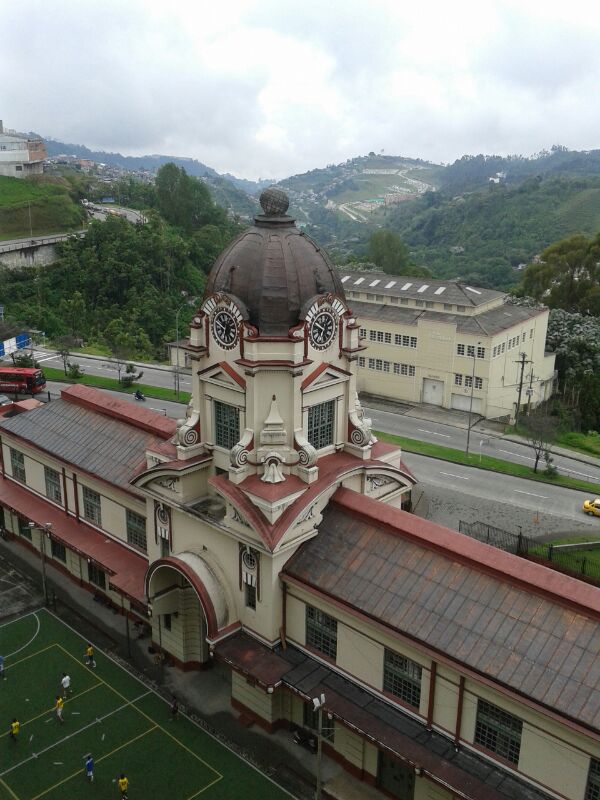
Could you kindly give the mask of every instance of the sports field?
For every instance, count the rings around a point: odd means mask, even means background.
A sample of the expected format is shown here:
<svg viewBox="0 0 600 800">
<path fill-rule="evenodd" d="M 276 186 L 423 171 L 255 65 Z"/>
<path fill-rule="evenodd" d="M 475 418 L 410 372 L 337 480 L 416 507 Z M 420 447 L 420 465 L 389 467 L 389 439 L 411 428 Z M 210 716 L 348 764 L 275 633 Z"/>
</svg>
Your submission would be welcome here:
<svg viewBox="0 0 600 800">
<path fill-rule="evenodd" d="M 0 626 L 0 653 L 5 659 L 5 679 L 0 682 L 0 800 L 119 798 L 116 777 L 124 772 L 129 779 L 129 799 L 188 800 L 195 798 L 241 800 L 290 798 L 284 791 L 180 713 L 173 721 L 167 703 L 97 649 L 95 655 L 96 669 L 84 665 L 85 640 L 44 609 Z M 56 717 L 54 706 L 64 672 L 70 674 L 73 693 L 65 702 L 62 725 Z M 83 758 L 90 752 L 96 762 L 94 783 L 87 782 Z M 15 716 L 21 724 L 16 742 L 9 735 L 9 726 Z"/>
</svg>

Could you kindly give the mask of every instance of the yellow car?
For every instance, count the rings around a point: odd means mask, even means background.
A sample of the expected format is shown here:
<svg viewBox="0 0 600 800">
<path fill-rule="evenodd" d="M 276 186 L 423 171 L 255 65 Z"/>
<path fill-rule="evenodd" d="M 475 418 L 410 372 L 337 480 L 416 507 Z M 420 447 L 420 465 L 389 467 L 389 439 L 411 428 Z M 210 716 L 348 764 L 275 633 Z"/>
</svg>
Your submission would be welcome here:
<svg viewBox="0 0 600 800">
<path fill-rule="evenodd" d="M 600 498 L 597 498 L 593 500 L 585 500 L 582 508 L 585 513 L 597 516 L 600 516 Z"/>
</svg>

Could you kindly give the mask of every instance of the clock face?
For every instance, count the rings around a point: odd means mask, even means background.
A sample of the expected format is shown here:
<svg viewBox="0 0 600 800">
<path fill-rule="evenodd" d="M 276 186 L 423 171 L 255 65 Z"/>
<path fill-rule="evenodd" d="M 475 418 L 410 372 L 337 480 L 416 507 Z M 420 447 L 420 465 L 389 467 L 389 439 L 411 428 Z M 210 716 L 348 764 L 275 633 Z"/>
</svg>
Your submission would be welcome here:
<svg viewBox="0 0 600 800">
<path fill-rule="evenodd" d="M 236 319 L 228 309 L 221 309 L 216 311 L 212 319 L 212 330 L 214 338 L 220 346 L 226 349 L 230 349 L 235 345 L 238 335 L 238 327 Z"/>
<path fill-rule="evenodd" d="M 309 333 L 312 346 L 318 349 L 326 349 L 331 343 L 335 334 L 336 321 L 332 313 L 324 310 L 317 313 L 314 317 L 310 324 Z"/>
</svg>

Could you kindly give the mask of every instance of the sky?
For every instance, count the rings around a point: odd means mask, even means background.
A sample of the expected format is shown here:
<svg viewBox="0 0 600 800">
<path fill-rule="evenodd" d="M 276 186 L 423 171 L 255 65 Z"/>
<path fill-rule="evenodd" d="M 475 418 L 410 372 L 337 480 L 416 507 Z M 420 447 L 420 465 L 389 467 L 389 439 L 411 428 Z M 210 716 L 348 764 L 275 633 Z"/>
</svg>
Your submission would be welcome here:
<svg viewBox="0 0 600 800">
<path fill-rule="evenodd" d="M 557 143 L 572 149 L 600 148 L 600 3 L 581 0 L 489 0 L 418 0 L 305 0 L 293 3 L 283 0 L 176 0 L 30 0 L 25 4 L 0 0 L 0 116 L 6 127 L 126 155 L 161 154 L 196 158 L 214 169 L 250 179 L 282 178 L 373 151 L 446 163 L 467 154 L 534 154 Z"/>
</svg>

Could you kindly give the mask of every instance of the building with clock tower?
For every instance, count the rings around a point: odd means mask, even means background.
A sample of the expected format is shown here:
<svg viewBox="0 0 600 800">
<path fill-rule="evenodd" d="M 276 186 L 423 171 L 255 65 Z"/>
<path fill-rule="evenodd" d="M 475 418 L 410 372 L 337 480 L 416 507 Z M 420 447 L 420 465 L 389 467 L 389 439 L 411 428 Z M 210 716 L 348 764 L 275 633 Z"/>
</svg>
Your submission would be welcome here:
<svg viewBox="0 0 600 800">
<path fill-rule="evenodd" d="M 262 215 L 223 252 L 211 271 L 201 305 L 193 318 L 186 350 L 192 365 L 192 395 L 185 418 L 179 421 L 174 442 L 177 455 L 148 453 L 148 466 L 133 482 L 149 499 L 151 516 L 156 520 L 156 534 L 148 549 L 147 593 L 152 612 L 154 640 L 184 668 L 205 666 L 217 646 L 237 631 L 244 631 L 269 647 L 280 646 L 284 614 L 280 572 L 300 545 L 316 536 L 330 498 L 341 486 L 400 507 L 409 505 L 412 476 L 402 464 L 400 448 L 377 441 L 359 403 L 356 388 L 357 357 L 364 347 L 359 340 L 359 325 L 347 303 L 335 269 L 324 252 L 287 217 L 288 199 L 282 191 L 272 188 L 261 195 Z"/>
<path fill-rule="evenodd" d="M 349 779 L 349 774 L 400 800 L 593 800 L 600 798 L 600 588 L 470 538 L 409 512 L 413 479 L 396 446 L 377 441 L 358 401 L 356 371 L 367 342 L 327 255 L 287 216 L 287 196 L 272 187 L 261 195 L 262 215 L 224 251 L 213 267 L 185 346 L 192 369 L 192 393 L 185 417 L 177 422 L 88 386 L 69 386 L 53 403 L 0 407 L 0 550 L 31 550 L 47 571 L 128 616 L 151 625 L 153 645 L 180 669 L 197 671 L 196 681 L 217 661 L 231 671 L 231 706 L 245 721 L 267 729 L 321 730 L 326 752 L 345 767 L 323 787 L 330 797 L 358 797 L 372 793 Z"/>
</svg>

